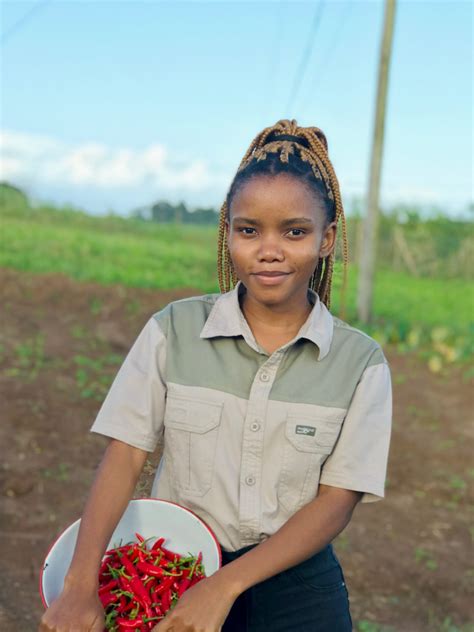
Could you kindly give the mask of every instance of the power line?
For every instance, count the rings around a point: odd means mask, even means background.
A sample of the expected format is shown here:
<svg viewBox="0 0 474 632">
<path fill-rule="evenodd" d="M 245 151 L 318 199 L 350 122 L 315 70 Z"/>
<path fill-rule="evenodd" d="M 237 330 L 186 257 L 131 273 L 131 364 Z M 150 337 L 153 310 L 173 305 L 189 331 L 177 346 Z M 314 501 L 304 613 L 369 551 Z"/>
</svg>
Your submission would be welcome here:
<svg viewBox="0 0 474 632">
<path fill-rule="evenodd" d="M 273 45 L 269 47 L 270 61 L 264 97 L 264 114 L 262 118 L 264 120 L 260 127 L 269 125 L 270 108 L 275 102 L 275 88 L 278 84 L 275 80 L 280 63 L 282 42 L 285 26 L 284 13 L 285 3 L 280 0 L 277 14 L 277 21 Z M 271 101 L 270 96 L 273 96 L 273 104 Z"/>
<path fill-rule="evenodd" d="M 3 46 L 10 37 L 17 31 L 26 24 L 39 9 L 43 9 L 51 0 L 40 0 L 34 5 L 21 17 L 9 28 L 5 32 L 1 34 L 0 39 L 0 45 Z"/>
<path fill-rule="evenodd" d="M 339 44 L 343 28 L 347 22 L 347 19 L 353 8 L 353 1 L 346 3 L 345 8 L 333 34 L 330 38 L 330 42 L 321 58 L 321 62 L 317 65 L 322 69 L 317 72 L 315 80 L 311 84 L 307 99 L 305 99 L 305 103 L 307 104 L 306 111 L 311 101 L 310 95 L 313 95 L 316 87 L 320 84 L 323 76 L 329 65 L 330 60 L 332 59 Z"/>
<path fill-rule="evenodd" d="M 324 6 L 324 0 L 321 0 L 317 6 L 314 14 L 310 32 L 295 78 L 292 91 L 291 91 L 286 110 L 288 118 L 290 115 L 290 111 L 300 87 L 305 73 L 308 62 L 312 52 L 315 41 L 315 36 L 320 23 Z"/>
</svg>

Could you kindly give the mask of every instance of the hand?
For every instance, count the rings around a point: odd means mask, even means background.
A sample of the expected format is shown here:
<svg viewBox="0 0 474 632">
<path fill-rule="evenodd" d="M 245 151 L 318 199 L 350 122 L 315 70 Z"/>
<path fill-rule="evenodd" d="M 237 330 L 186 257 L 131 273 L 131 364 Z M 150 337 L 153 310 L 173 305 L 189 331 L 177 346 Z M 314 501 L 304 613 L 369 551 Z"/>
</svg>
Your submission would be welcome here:
<svg viewBox="0 0 474 632">
<path fill-rule="evenodd" d="M 79 589 L 75 589 L 72 587 L 64 589 L 60 596 L 50 605 L 41 618 L 38 632 L 83 632 L 102 632 L 104 628 L 104 610 L 98 596 L 95 592 L 84 593 Z"/>
<path fill-rule="evenodd" d="M 220 632 L 231 608 L 238 595 L 229 588 L 217 574 L 200 581 L 184 592 L 177 603 L 157 625 L 153 627 L 152 632 Z"/>
</svg>

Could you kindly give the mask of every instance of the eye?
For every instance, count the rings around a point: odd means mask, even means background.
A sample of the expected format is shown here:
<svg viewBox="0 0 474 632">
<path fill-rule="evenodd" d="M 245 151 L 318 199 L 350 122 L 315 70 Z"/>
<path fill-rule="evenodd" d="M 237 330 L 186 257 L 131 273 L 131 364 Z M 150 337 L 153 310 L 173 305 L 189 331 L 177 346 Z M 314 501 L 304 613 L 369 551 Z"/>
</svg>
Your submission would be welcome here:
<svg viewBox="0 0 474 632">
<path fill-rule="evenodd" d="M 254 228 L 250 227 L 243 227 L 238 229 L 237 228 L 238 232 L 242 232 L 248 230 L 255 230 Z M 242 234 L 248 235 L 251 233 L 244 233 Z"/>
<path fill-rule="evenodd" d="M 303 229 L 293 228 L 295 229 L 291 229 L 290 232 L 292 232 L 296 231 L 300 233 L 301 234 L 305 234 L 305 231 Z M 299 235 L 295 235 L 296 237 L 301 236 Z"/>
</svg>

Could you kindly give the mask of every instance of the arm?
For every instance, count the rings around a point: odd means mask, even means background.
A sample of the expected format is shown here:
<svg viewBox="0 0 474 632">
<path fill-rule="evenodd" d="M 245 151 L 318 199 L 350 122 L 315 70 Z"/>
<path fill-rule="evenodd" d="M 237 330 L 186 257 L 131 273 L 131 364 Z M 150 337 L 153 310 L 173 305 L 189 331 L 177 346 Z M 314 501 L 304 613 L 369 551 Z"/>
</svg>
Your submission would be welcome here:
<svg viewBox="0 0 474 632">
<path fill-rule="evenodd" d="M 89 494 L 82 517 L 73 559 L 65 579 L 65 585 L 76 588 L 87 584 L 91 590 L 98 590 L 98 572 L 102 558 L 114 530 L 130 500 L 147 457 L 148 452 L 131 446 L 120 441 L 112 439 L 107 447 Z"/>
<path fill-rule="evenodd" d="M 237 559 L 223 567 L 215 574 L 221 581 L 225 589 L 235 597 L 250 587 L 282 571 L 303 561 L 322 549 L 328 544 L 344 529 L 351 519 L 353 511 L 362 494 L 351 490 L 321 485 L 317 497 L 298 511 L 276 532 L 272 536 Z"/>
<path fill-rule="evenodd" d="M 226 565 L 206 579 L 196 584 L 182 595 L 179 602 L 160 624 L 153 628 L 153 632 L 165 632 L 170 626 L 177 632 L 204 630 L 220 632 L 231 608 L 238 596 L 248 588 L 306 559 L 327 545 L 348 524 L 355 506 L 363 493 L 350 490 L 320 485 L 318 496 L 294 514 L 275 534 L 240 557 Z"/>
<path fill-rule="evenodd" d="M 114 530 L 129 502 L 148 453 L 117 440 L 111 440 L 106 450 L 97 472 L 87 500 L 81 521 L 74 554 L 64 582 L 62 593 L 49 607 L 40 620 L 39 632 L 47 632 L 53 629 L 57 632 L 65 632 L 72 629 L 98 631 L 103 630 L 104 611 L 98 597 L 98 575 L 101 560 Z"/>
<path fill-rule="evenodd" d="M 132 495 L 148 454 L 153 451 L 163 430 L 163 418 L 165 405 L 166 385 L 164 378 L 166 339 L 153 316 L 148 321 L 135 341 L 121 366 L 92 426 L 91 431 L 105 435 L 111 438 L 97 473 L 83 513 L 75 552 L 65 582 L 65 587 L 79 585 L 85 577 L 90 588 L 96 590 L 98 583 L 98 572 L 101 560 L 110 538 Z"/>
</svg>

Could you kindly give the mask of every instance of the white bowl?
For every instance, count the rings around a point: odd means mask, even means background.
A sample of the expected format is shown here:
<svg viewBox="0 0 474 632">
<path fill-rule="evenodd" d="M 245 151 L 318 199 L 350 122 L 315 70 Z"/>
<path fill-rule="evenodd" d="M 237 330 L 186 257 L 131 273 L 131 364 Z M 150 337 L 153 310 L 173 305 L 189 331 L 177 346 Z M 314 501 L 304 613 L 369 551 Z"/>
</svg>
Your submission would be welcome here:
<svg viewBox="0 0 474 632">
<path fill-rule="evenodd" d="M 137 541 L 135 534 L 137 532 L 145 538 L 166 538 L 164 546 L 174 552 L 185 555 L 189 553 L 196 555 L 201 551 L 206 576 L 210 576 L 220 568 L 222 563 L 221 548 L 215 535 L 209 526 L 191 510 L 170 501 L 152 498 L 132 499 L 111 537 L 107 549 L 130 541 Z M 62 592 L 64 580 L 73 556 L 80 524 L 80 518 L 63 531 L 52 545 L 45 559 L 40 572 L 39 585 L 40 595 L 44 606 L 48 607 Z M 152 546 L 154 540 L 147 541 L 147 546 Z"/>
</svg>

